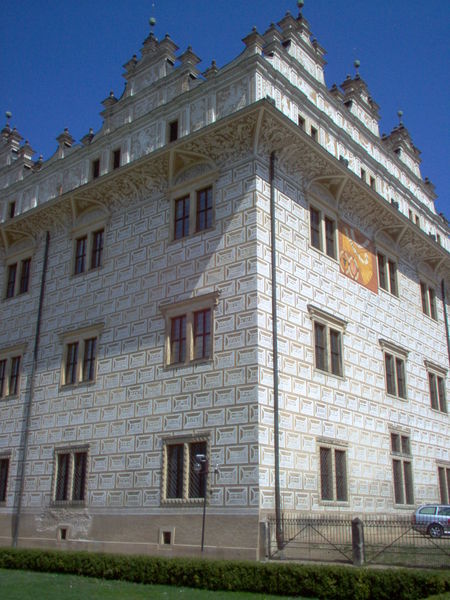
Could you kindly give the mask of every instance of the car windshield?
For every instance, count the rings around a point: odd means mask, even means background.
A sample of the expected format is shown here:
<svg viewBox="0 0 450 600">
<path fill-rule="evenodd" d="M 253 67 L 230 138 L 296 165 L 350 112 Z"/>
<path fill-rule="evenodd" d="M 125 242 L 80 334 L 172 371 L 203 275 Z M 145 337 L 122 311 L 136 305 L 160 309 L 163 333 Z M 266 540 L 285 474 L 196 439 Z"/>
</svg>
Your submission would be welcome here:
<svg viewBox="0 0 450 600">
<path fill-rule="evenodd" d="M 436 507 L 434 506 L 428 506 L 419 510 L 419 514 L 424 515 L 428 514 L 430 515 L 434 515 L 436 511 Z"/>
</svg>

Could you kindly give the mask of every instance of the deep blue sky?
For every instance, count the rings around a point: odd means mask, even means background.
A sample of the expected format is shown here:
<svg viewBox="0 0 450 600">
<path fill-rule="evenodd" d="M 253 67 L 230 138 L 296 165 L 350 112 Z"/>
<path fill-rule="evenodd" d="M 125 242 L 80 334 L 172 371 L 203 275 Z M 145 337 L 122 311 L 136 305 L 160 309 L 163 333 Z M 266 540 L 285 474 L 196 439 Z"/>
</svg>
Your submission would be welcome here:
<svg viewBox="0 0 450 600">
<path fill-rule="evenodd" d="M 56 148 L 56 138 L 66 126 L 77 141 L 92 127 L 96 130 L 101 126 L 100 103 L 112 89 L 119 98 L 123 90 L 122 66 L 134 53 L 138 54 L 149 29 L 148 20 L 152 13 L 152 0 L 3 0 L 0 32 L 0 129 L 4 123 L 4 111 L 9 110 L 14 114 L 11 122 L 30 143 L 37 153 L 49 158 Z M 306 0 L 303 12 L 310 24 L 313 34 L 327 51 L 326 83 L 329 87 L 344 80 L 347 73 L 354 73 L 353 62 L 356 57 L 361 61 L 360 73 L 367 83 L 374 99 L 381 107 L 381 132 L 389 132 L 398 122 L 397 109 L 403 109 L 405 123 L 415 144 L 422 152 L 422 175 L 430 178 L 436 186 L 438 197 L 436 208 L 450 218 L 449 175 L 450 100 L 449 59 L 450 3 L 446 0 L 345 0 L 338 2 L 327 0 Z M 297 15 L 296 0 L 155 0 L 156 36 L 161 39 L 167 32 L 183 52 L 189 44 L 203 61 L 198 67 L 204 71 L 214 58 L 221 67 L 244 49 L 241 39 L 255 26 L 262 33 L 289 10 Z"/>
</svg>

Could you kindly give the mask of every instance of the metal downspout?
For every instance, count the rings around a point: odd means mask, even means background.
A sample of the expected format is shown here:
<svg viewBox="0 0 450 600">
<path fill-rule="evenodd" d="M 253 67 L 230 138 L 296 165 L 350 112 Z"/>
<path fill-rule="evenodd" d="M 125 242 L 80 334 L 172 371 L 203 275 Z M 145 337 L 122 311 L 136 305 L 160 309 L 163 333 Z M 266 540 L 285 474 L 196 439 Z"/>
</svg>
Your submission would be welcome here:
<svg viewBox="0 0 450 600">
<path fill-rule="evenodd" d="M 274 177 L 275 175 L 275 151 L 270 154 L 270 171 L 269 175 L 270 191 L 271 238 L 271 265 L 272 287 L 272 317 L 273 361 L 273 377 L 274 381 L 273 385 L 274 401 L 274 436 L 275 502 L 276 538 L 278 550 L 282 550 L 284 545 L 281 515 L 280 473 L 279 426 L 279 390 L 278 379 L 279 375 L 278 366 L 278 329 L 277 306 L 276 249 L 276 226 L 275 203 Z"/>
<path fill-rule="evenodd" d="M 449 325 L 447 307 L 446 300 L 446 296 L 445 283 L 443 278 L 441 282 L 442 301 L 443 305 L 444 319 L 446 332 L 446 336 L 448 356 L 449 364 L 450 362 L 450 338 Z"/>
<path fill-rule="evenodd" d="M 21 442 L 19 449 L 18 468 L 19 487 L 16 492 L 15 505 L 17 505 L 15 515 L 13 515 L 13 527 L 12 546 L 17 547 L 19 535 L 19 530 L 22 506 L 25 476 L 25 465 L 28 443 L 31 414 L 31 407 L 34 389 L 34 382 L 37 363 L 40 334 L 42 313 L 48 260 L 48 255 L 50 239 L 50 235 L 47 230 L 41 281 L 40 294 L 38 308 L 36 328 L 33 353 L 33 358 L 30 375 L 30 382 L 25 400 L 23 418 L 24 424 L 24 428 L 22 429 Z"/>
</svg>

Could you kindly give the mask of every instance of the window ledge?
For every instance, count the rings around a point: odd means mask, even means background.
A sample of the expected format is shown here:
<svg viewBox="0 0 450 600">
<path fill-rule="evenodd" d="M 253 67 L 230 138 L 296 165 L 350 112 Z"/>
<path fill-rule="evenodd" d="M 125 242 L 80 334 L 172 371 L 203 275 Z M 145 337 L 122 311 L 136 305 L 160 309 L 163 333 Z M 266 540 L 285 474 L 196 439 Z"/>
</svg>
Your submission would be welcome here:
<svg viewBox="0 0 450 600">
<path fill-rule="evenodd" d="M 55 508 L 65 508 L 69 507 L 74 508 L 85 508 L 86 506 L 86 501 L 82 500 L 83 501 L 64 500 L 58 501 L 53 499 L 50 503 L 50 507 Z"/>
<path fill-rule="evenodd" d="M 335 263 L 339 266 L 339 261 L 337 257 L 336 258 L 331 256 L 324 251 L 319 249 L 314 246 L 310 244 L 309 243 L 309 248 L 314 251 L 320 254 L 320 255 L 329 259 Z"/>
<path fill-rule="evenodd" d="M 165 507 L 172 506 L 196 506 L 203 505 L 204 501 L 204 498 L 173 498 L 161 500 L 161 506 Z"/>
<path fill-rule="evenodd" d="M 342 375 L 338 375 L 328 371 L 322 370 L 316 367 L 314 367 L 314 372 L 321 375 L 325 375 L 331 377 L 333 377 L 337 379 L 342 381 L 346 381 L 346 377 Z"/>
<path fill-rule="evenodd" d="M 386 396 L 389 398 L 395 399 L 404 402 L 408 402 L 409 399 L 407 397 L 405 398 L 399 396 L 394 394 L 389 394 L 391 393 L 386 392 Z"/>
</svg>

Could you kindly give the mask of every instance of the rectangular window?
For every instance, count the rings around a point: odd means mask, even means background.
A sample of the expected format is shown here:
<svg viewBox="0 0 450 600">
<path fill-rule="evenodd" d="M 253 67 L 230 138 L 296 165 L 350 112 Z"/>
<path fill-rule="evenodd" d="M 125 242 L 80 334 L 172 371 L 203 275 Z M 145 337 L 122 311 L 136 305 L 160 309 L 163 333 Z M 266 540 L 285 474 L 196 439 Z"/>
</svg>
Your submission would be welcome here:
<svg viewBox="0 0 450 600">
<path fill-rule="evenodd" d="M 121 165 L 121 149 L 119 148 L 120 149 L 115 149 L 112 153 L 112 166 L 113 170 L 118 169 Z"/>
<path fill-rule="evenodd" d="M 322 211 L 312 206 L 310 208 L 310 242 L 313 247 L 325 253 L 331 258 L 336 259 L 337 255 L 337 247 L 336 224 L 336 220 L 326 215 L 324 215 Z"/>
<path fill-rule="evenodd" d="M 0 503 L 6 503 L 7 489 L 9 469 L 9 457 L 0 457 Z"/>
<path fill-rule="evenodd" d="M 77 275 L 86 272 L 87 268 L 91 270 L 102 267 L 102 263 L 104 243 L 104 229 L 102 228 L 76 238 L 75 243 L 74 275 Z"/>
<path fill-rule="evenodd" d="M 9 203 L 8 210 L 8 215 L 10 219 L 14 218 L 16 214 L 16 203 L 17 202 L 13 201 Z"/>
<path fill-rule="evenodd" d="M 422 309 L 423 313 L 435 320 L 437 320 L 436 297 L 435 290 L 422 281 L 420 283 L 421 299 Z"/>
<path fill-rule="evenodd" d="M 172 500 L 176 499 L 188 501 L 194 499 L 203 499 L 206 491 L 208 472 L 208 464 L 206 460 L 207 456 L 207 442 L 203 440 L 199 441 L 167 442 L 165 446 L 165 471 L 163 479 L 163 496 L 164 500 Z"/>
<path fill-rule="evenodd" d="M 439 484 L 440 498 L 441 504 L 449 504 L 450 500 L 450 467 L 446 466 L 438 466 L 438 478 Z"/>
<path fill-rule="evenodd" d="M 331 373 L 338 376 L 342 376 L 343 371 L 342 366 L 342 339 L 341 332 L 325 324 L 316 321 L 314 324 L 315 348 L 315 365 L 317 369 Z"/>
<path fill-rule="evenodd" d="M 397 266 L 395 261 L 378 252 L 377 254 L 379 286 L 392 294 L 398 296 L 397 275 Z"/>
<path fill-rule="evenodd" d="M 361 167 L 360 175 L 361 179 L 365 182 L 366 182 L 366 170 L 362 168 Z"/>
<path fill-rule="evenodd" d="M 347 484 L 346 450 L 329 447 L 320 447 L 320 471 L 321 493 L 321 499 L 327 501 L 348 501 Z"/>
<path fill-rule="evenodd" d="M 174 240 L 180 239 L 189 235 L 189 228 L 190 206 L 190 196 L 188 195 L 175 201 L 175 213 L 174 236 Z"/>
<path fill-rule="evenodd" d="M 20 388 L 20 379 L 21 355 L 17 354 L 17 346 L 15 351 L 5 351 L 0 357 L 0 398 L 6 398 L 6 397 L 18 395 Z"/>
<path fill-rule="evenodd" d="M 213 309 L 217 302 L 217 292 L 203 296 L 200 296 L 178 304 L 161 306 L 161 310 L 166 320 L 166 333 L 165 362 L 166 366 L 188 364 L 193 361 L 211 360 L 213 356 Z"/>
<path fill-rule="evenodd" d="M 298 115 L 298 123 L 299 127 L 303 130 L 305 130 L 305 118 L 300 115 Z"/>
<path fill-rule="evenodd" d="M 428 374 L 430 397 L 431 408 L 442 412 L 447 413 L 447 405 L 445 389 L 445 379 L 441 376 L 434 372 L 429 371 Z"/>
<path fill-rule="evenodd" d="M 406 400 L 407 397 L 405 371 L 405 362 L 403 358 L 404 357 L 396 356 L 386 351 L 384 355 L 385 362 L 386 390 L 389 395 L 396 396 Z"/>
<path fill-rule="evenodd" d="M 95 179 L 99 177 L 100 175 L 100 159 L 96 159 L 92 161 L 91 167 L 92 179 Z"/>
<path fill-rule="evenodd" d="M 27 257 L 17 262 L 7 265 L 7 275 L 5 295 L 6 298 L 11 298 L 21 294 L 27 293 L 29 289 L 30 276 L 31 270 L 31 258 Z"/>
<path fill-rule="evenodd" d="M 318 139 L 318 131 L 315 127 L 311 126 L 310 130 L 311 138 L 315 141 L 319 140 Z"/>
<path fill-rule="evenodd" d="M 410 442 L 409 436 L 398 433 L 391 433 L 391 446 L 393 470 L 394 498 L 395 504 L 405 504 L 410 505 L 414 504 L 414 499 L 412 473 L 412 466 Z"/>
<path fill-rule="evenodd" d="M 376 187 L 376 179 L 372 176 L 370 176 L 370 187 L 373 189 L 377 188 Z"/>
<path fill-rule="evenodd" d="M 84 330 L 66 337 L 66 341 L 64 347 L 63 363 L 61 377 L 61 385 L 76 385 L 82 383 L 95 382 L 96 374 L 98 335 L 101 326 Z"/>
<path fill-rule="evenodd" d="M 87 465 L 88 450 L 84 449 L 69 449 L 55 452 L 55 476 L 54 499 L 54 503 L 73 503 L 78 504 L 84 502 L 86 493 Z"/>
</svg>

